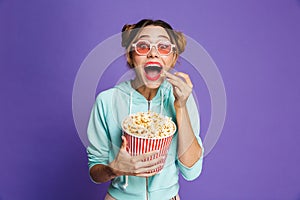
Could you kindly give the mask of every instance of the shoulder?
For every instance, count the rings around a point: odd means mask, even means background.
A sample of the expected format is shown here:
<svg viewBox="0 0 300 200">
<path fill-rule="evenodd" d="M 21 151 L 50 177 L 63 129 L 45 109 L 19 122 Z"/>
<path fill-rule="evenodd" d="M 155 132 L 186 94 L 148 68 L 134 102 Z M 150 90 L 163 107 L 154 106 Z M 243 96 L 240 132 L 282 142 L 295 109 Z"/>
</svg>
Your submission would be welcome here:
<svg viewBox="0 0 300 200">
<path fill-rule="evenodd" d="M 124 98 L 125 96 L 129 96 L 130 92 L 132 89 L 129 81 L 124 81 L 126 82 L 122 82 L 114 87 L 100 92 L 97 96 L 96 98 L 96 102 L 110 102 L 114 99 L 119 98 Z"/>
<path fill-rule="evenodd" d="M 100 92 L 97 96 L 96 98 L 96 102 L 100 102 L 105 101 L 111 99 L 113 95 L 115 92 L 113 92 L 117 89 L 115 88 L 111 88 Z"/>
</svg>

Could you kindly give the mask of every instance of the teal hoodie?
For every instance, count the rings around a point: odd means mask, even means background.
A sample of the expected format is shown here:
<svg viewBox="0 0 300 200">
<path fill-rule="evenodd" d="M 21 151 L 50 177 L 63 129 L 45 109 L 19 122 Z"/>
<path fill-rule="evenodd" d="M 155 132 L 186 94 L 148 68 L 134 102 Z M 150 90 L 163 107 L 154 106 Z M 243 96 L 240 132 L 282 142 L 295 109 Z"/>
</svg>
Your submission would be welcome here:
<svg viewBox="0 0 300 200">
<path fill-rule="evenodd" d="M 106 165 L 113 161 L 115 157 L 118 153 L 122 142 L 121 138 L 122 132 L 121 124 L 123 119 L 131 113 L 141 112 L 145 112 L 149 110 L 168 116 L 176 123 L 176 113 L 174 107 L 174 98 L 172 86 L 169 82 L 165 81 L 161 84 L 155 97 L 150 102 L 132 87 L 130 81 L 126 81 L 119 84 L 115 87 L 102 92 L 98 95 L 92 110 L 88 126 L 88 133 L 89 145 L 87 149 L 89 169 L 96 164 L 102 164 Z M 154 200 L 160 199 L 167 200 L 178 194 L 179 188 L 178 180 L 179 178 L 179 171 L 186 180 L 193 180 L 200 175 L 202 168 L 203 156 L 190 168 L 183 165 L 179 160 L 177 156 L 177 131 L 173 137 L 164 167 L 161 172 L 148 178 L 132 176 L 120 176 L 112 180 L 108 191 L 110 195 L 119 200 L 141 200 L 145 199 Z M 192 94 L 187 101 L 187 106 L 193 130 L 198 141 L 203 149 L 201 140 L 199 136 L 200 128 L 199 113 Z"/>
</svg>

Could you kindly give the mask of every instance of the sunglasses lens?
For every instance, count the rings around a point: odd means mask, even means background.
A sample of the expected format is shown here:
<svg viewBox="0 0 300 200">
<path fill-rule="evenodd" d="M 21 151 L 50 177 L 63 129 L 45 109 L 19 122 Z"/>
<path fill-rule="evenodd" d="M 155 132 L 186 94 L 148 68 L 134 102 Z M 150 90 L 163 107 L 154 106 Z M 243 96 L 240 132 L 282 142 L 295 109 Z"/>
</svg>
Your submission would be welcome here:
<svg viewBox="0 0 300 200">
<path fill-rule="evenodd" d="M 162 42 L 158 44 L 157 47 L 158 52 L 162 55 L 166 55 L 170 53 L 172 49 L 171 44 L 169 43 Z"/>
<path fill-rule="evenodd" d="M 147 54 L 150 50 L 150 43 L 148 43 L 145 41 L 141 41 L 136 44 L 136 49 L 139 54 Z"/>
<path fill-rule="evenodd" d="M 135 49 L 138 54 L 142 55 L 146 55 L 150 52 L 152 45 L 147 41 L 138 41 L 135 45 Z M 169 42 L 160 42 L 155 45 L 156 49 L 159 53 L 161 55 L 169 55 L 172 50 L 172 44 Z"/>
</svg>

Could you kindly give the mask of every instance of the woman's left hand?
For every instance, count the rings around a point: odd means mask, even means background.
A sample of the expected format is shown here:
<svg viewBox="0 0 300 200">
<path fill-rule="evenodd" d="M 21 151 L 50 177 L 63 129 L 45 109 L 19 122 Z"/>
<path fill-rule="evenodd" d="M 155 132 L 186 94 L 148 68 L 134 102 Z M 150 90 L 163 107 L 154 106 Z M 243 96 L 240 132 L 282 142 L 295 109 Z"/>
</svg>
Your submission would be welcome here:
<svg viewBox="0 0 300 200">
<path fill-rule="evenodd" d="M 173 91 L 175 98 L 174 104 L 175 108 L 180 108 L 185 106 L 188 98 L 190 95 L 192 91 L 193 85 L 189 77 L 189 75 L 182 72 L 178 72 L 174 73 L 174 75 L 168 72 L 164 72 L 166 73 L 167 80 L 171 83 L 173 87 Z"/>
</svg>

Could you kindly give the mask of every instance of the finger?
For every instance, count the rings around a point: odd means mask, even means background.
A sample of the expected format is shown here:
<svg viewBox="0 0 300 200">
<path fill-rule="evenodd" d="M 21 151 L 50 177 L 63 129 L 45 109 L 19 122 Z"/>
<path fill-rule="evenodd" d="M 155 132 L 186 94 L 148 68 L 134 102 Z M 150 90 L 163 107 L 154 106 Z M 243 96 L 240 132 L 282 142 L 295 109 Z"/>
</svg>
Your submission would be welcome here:
<svg viewBox="0 0 300 200">
<path fill-rule="evenodd" d="M 179 76 L 168 73 L 167 75 L 167 79 L 172 85 L 177 87 L 180 88 L 184 88 L 187 84 L 183 78 Z M 178 72 L 174 73 L 176 74 Z"/>
<path fill-rule="evenodd" d="M 183 94 L 181 90 L 179 89 L 181 88 L 179 88 L 175 86 L 176 87 L 173 87 L 174 92 L 175 91 L 176 96 L 180 97 L 184 95 Z"/>
<path fill-rule="evenodd" d="M 173 79 L 167 78 L 168 82 L 172 84 L 171 85 L 174 87 L 172 88 L 177 87 L 178 88 L 183 87 L 183 81 L 182 80 L 180 81 Z"/>
<path fill-rule="evenodd" d="M 154 157 L 156 154 L 158 155 L 160 151 L 158 150 L 153 150 L 155 151 L 151 151 L 137 156 L 136 155 L 137 161 L 142 161 L 148 158 Z"/>
<path fill-rule="evenodd" d="M 190 78 L 188 74 L 181 72 L 176 72 L 175 75 L 182 77 L 184 79 L 188 86 L 192 88 L 193 86 L 193 85 Z"/>
<path fill-rule="evenodd" d="M 160 163 L 149 167 L 141 168 L 136 171 L 136 176 L 138 176 L 142 174 L 149 174 L 149 172 L 154 170 L 158 168 L 161 168 L 164 164 L 162 163 Z"/>
<path fill-rule="evenodd" d="M 174 75 L 177 73 L 173 74 L 172 74 L 166 71 L 165 74 L 166 72 L 166 77 L 169 79 L 180 81 L 181 80 L 178 76 Z"/>
<path fill-rule="evenodd" d="M 160 157 L 152 160 L 144 161 L 137 162 L 135 166 L 135 173 L 143 173 L 151 171 L 160 167 L 165 163 L 163 162 L 165 158 L 166 157 Z"/>
<path fill-rule="evenodd" d="M 121 136 L 122 140 L 122 142 L 121 149 L 127 150 L 126 149 L 127 145 L 127 141 L 125 136 Z"/>
<path fill-rule="evenodd" d="M 166 158 L 162 156 L 151 160 L 149 160 L 140 162 L 140 166 L 141 168 L 145 168 L 157 165 L 157 164 L 161 164 L 164 160 Z"/>
<path fill-rule="evenodd" d="M 136 176 L 141 177 L 149 177 L 153 176 L 159 172 L 153 172 L 151 173 L 144 173 L 136 174 Z"/>
</svg>

